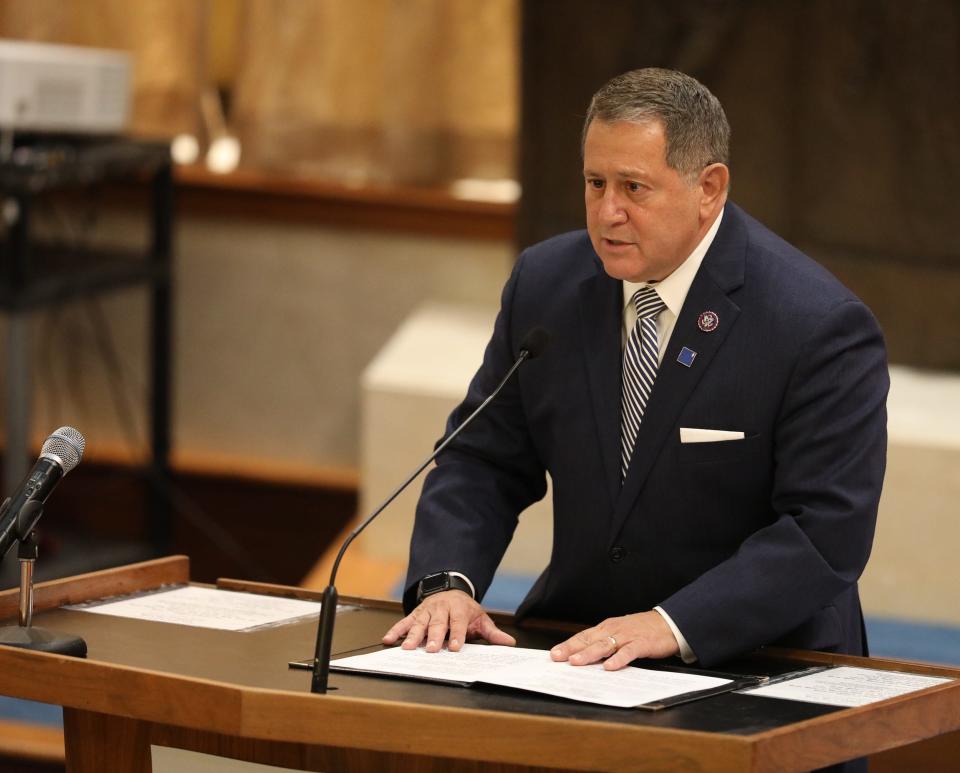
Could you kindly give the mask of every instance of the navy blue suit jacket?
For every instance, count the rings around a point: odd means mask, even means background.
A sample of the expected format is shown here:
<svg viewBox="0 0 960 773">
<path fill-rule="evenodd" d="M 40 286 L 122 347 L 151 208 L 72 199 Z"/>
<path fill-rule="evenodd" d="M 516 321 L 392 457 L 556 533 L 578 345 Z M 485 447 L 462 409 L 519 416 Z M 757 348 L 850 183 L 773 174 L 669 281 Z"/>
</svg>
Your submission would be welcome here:
<svg viewBox="0 0 960 773">
<path fill-rule="evenodd" d="M 694 280 L 673 331 L 643 418 L 627 477 L 621 486 L 619 467 L 622 283 L 607 276 L 584 231 L 560 235 L 523 252 L 503 292 L 502 306 L 482 365 L 447 429 L 464 419 L 492 390 L 517 356 L 520 340 L 535 325 L 548 329 L 552 341 L 540 357 L 526 363 L 496 401 L 441 457 L 426 481 L 416 515 L 405 603 L 412 607 L 416 581 L 431 572 L 454 568 L 472 578 L 481 600 L 516 527 L 518 513 L 545 494 L 545 470 L 553 482 L 554 533 L 551 560 L 517 614 L 596 624 L 606 617 L 644 611 L 658 604 L 667 611 L 705 666 L 769 643 L 858 654 L 866 652 L 857 584 L 870 552 L 885 464 L 887 369 L 882 333 L 868 308 L 830 274 L 729 202 L 721 226 Z M 744 440 L 682 444 L 680 427 L 744 431 Z M 696 321 L 703 311 L 715 311 L 720 323 L 713 332 L 701 332 Z M 682 346 L 697 352 L 690 368 L 677 361 Z"/>
</svg>

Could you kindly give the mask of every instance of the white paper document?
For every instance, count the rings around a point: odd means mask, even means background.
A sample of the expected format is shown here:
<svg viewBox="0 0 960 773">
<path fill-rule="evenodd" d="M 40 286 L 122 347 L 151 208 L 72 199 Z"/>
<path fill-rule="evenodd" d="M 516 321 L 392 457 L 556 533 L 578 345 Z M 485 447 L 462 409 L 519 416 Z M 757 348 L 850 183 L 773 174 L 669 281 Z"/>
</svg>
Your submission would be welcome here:
<svg viewBox="0 0 960 773">
<path fill-rule="evenodd" d="M 889 671 L 842 666 L 751 690 L 743 691 L 746 695 L 777 698 L 819 704 L 846 707 L 858 707 L 952 681 L 952 679 Z"/>
<path fill-rule="evenodd" d="M 577 666 L 552 661 L 548 651 L 504 646 L 465 644 L 458 653 L 444 649 L 437 653 L 427 653 L 425 649 L 409 650 L 394 647 L 367 654 L 338 659 L 331 664 L 333 668 L 447 681 L 469 684 L 477 682 L 533 691 L 578 701 L 625 708 L 635 707 L 705 690 L 709 690 L 731 684 L 729 679 L 694 674 L 627 667 L 619 671 L 605 671 L 601 665 Z"/>
<path fill-rule="evenodd" d="M 289 622 L 302 618 L 318 616 L 321 606 L 319 602 L 193 586 L 184 586 L 115 600 L 67 607 L 92 613 L 214 629 L 240 631 Z"/>
</svg>

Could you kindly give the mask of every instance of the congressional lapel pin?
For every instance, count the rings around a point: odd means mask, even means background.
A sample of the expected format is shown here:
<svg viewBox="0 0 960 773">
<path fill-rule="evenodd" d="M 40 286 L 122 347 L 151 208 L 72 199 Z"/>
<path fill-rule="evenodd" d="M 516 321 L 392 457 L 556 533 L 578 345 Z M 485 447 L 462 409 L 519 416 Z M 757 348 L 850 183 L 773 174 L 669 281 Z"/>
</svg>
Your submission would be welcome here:
<svg viewBox="0 0 960 773">
<path fill-rule="evenodd" d="M 696 352 L 686 347 L 683 347 L 680 352 L 677 358 L 677 362 L 687 367 L 691 367 L 697 355 Z"/>
<path fill-rule="evenodd" d="M 712 311 L 704 311 L 699 315 L 697 323 L 700 330 L 706 333 L 712 332 L 717 329 L 719 323 L 719 319 L 716 313 Z"/>
</svg>

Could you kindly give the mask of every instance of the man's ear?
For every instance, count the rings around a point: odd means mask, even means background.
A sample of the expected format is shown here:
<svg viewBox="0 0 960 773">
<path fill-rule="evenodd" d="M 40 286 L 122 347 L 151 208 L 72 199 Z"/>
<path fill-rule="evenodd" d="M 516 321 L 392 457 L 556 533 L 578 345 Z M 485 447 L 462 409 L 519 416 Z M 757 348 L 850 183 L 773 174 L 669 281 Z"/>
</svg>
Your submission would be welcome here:
<svg viewBox="0 0 960 773">
<path fill-rule="evenodd" d="M 712 212 L 720 204 L 724 202 L 729 185 L 730 176 L 728 167 L 721 163 L 713 163 L 704 168 L 700 173 L 699 184 L 702 190 L 701 210 L 705 212 Z"/>
</svg>

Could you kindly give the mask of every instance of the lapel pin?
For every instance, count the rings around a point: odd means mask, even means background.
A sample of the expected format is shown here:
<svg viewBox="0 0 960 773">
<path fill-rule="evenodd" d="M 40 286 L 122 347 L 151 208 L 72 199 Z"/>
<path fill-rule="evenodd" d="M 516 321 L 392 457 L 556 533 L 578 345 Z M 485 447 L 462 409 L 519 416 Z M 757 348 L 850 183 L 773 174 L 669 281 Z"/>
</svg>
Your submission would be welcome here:
<svg viewBox="0 0 960 773">
<path fill-rule="evenodd" d="M 706 333 L 712 332 L 717 329 L 719 323 L 719 319 L 716 313 L 711 311 L 704 311 L 699 315 L 697 323 L 700 330 Z"/>
<path fill-rule="evenodd" d="M 677 362 L 689 368 L 692 366 L 693 362 L 697 355 L 696 352 L 686 347 L 683 347 L 680 352 L 677 358 Z"/>
</svg>

